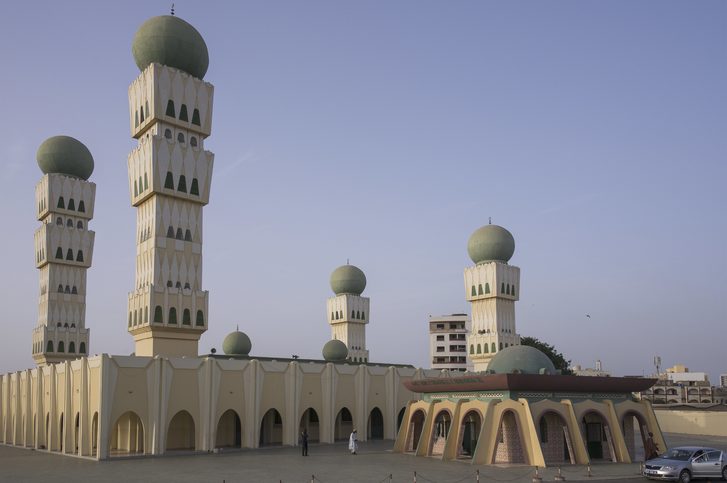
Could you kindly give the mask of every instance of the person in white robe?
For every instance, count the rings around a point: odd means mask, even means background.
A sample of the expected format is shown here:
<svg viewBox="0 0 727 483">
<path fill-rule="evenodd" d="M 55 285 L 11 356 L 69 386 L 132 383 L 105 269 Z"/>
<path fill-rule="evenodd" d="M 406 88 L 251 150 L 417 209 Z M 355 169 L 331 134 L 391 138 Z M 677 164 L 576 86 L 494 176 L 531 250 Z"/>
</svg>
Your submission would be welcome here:
<svg viewBox="0 0 727 483">
<path fill-rule="evenodd" d="M 350 435 L 349 442 L 349 449 L 351 453 L 351 454 L 356 455 L 357 453 L 358 446 L 357 437 L 357 431 L 355 428 Z"/>
</svg>

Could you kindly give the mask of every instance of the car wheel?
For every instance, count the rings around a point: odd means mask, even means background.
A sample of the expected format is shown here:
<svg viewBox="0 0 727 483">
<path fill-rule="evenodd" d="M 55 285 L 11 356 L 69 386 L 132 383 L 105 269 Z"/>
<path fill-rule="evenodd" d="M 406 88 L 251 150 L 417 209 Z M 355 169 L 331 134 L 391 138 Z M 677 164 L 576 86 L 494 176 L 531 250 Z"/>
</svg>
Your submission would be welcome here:
<svg viewBox="0 0 727 483">
<path fill-rule="evenodd" d="M 727 466 L 725 466 L 722 471 L 722 479 L 723 481 L 727 481 Z"/>
<path fill-rule="evenodd" d="M 684 483 L 689 483 L 691 480 L 691 473 L 687 470 L 683 470 L 679 475 L 679 482 Z"/>
</svg>

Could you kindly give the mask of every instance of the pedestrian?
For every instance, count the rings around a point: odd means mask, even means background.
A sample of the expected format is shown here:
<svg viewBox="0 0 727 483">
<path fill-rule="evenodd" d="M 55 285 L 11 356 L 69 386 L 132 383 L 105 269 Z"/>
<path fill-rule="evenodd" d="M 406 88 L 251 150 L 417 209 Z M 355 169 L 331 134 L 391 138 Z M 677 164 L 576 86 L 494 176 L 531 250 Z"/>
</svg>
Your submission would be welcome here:
<svg viewBox="0 0 727 483">
<path fill-rule="evenodd" d="M 304 429 L 301 434 L 300 440 L 301 438 L 302 452 L 302 456 L 308 456 L 308 434 L 306 429 Z"/>
<path fill-rule="evenodd" d="M 659 457 L 659 450 L 658 445 L 654 442 L 653 437 L 653 433 L 649 431 L 648 437 L 644 444 L 645 456 L 646 461 Z"/>
<path fill-rule="evenodd" d="M 357 439 L 357 430 L 353 429 L 352 433 L 350 434 L 349 443 L 349 449 L 351 453 L 351 454 L 356 455 L 357 453 L 358 446 Z"/>
</svg>

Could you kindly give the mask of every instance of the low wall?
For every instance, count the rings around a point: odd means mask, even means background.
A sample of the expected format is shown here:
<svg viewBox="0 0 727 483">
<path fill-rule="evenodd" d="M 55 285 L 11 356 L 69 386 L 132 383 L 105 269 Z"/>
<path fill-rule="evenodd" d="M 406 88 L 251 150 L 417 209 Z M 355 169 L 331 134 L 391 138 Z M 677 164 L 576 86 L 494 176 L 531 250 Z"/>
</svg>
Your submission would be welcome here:
<svg viewBox="0 0 727 483">
<path fill-rule="evenodd" d="M 727 411 L 714 411 L 695 409 L 677 410 L 663 409 L 655 407 L 654 409 L 660 428 L 664 432 L 700 435 L 723 436 L 727 436 Z"/>
</svg>

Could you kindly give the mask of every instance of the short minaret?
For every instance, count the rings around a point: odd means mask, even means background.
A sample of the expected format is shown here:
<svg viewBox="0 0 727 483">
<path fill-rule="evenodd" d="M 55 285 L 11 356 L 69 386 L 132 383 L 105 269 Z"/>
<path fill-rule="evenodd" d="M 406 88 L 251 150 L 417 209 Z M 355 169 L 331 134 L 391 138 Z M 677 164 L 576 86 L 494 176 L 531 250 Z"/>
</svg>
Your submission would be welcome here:
<svg viewBox="0 0 727 483">
<path fill-rule="evenodd" d="M 365 328 L 369 320 L 369 308 L 370 302 L 369 298 L 360 296 L 366 286 L 366 276 L 358 267 L 348 264 L 339 267 L 332 272 L 330 279 L 331 288 L 336 295 L 328 299 L 327 304 L 328 320 L 332 330 L 332 339 L 339 340 L 345 344 L 348 350 L 348 360 L 354 362 L 369 362 L 369 352 L 366 348 Z"/>
<path fill-rule="evenodd" d="M 209 65 L 207 46 L 199 33 L 188 23 L 175 16 L 158 16 L 145 21 L 135 34 L 132 51 L 141 73 L 129 88 L 130 131 L 139 144 L 128 156 L 129 189 L 132 204 L 137 210 L 135 286 L 128 299 L 128 330 L 135 340 L 135 355 L 140 356 L 198 356 L 198 340 L 208 327 L 208 292 L 202 289 L 203 207 L 208 203 L 213 165 L 213 153 L 204 150 L 204 142 L 211 132 L 213 86 L 202 80 Z"/>
<path fill-rule="evenodd" d="M 41 143 L 37 153 L 37 161 L 44 175 L 36 186 L 36 207 L 38 220 L 42 223 L 35 233 L 35 263 L 40 272 L 39 314 L 37 324 L 33 332 L 33 358 L 38 365 L 61 362 L 88 355 L 90 330 L 85 327 L 87 269 L 91 266 L 95 233 L 87 228 L 93 216 L 96 185 L 87 180 L 93 172 L 94 162 L 91 153 L 81 142 L 69 136 L 54 136 Z"/>
<path fill-rule="evenodd" d="M 519 298 L 519 283 L 520 269 L 507 263 L 514 253 L 515 243 L 512 234 L 504 228 L 489 224 L 478 229 L 470 237 L 468 243 L 468 254 L 476 265 L 465 269 L 464 274 L 465 287 L 467 300 L 471 303 L 471 332 L 468 338 L 469 356 L 473 363 L 475 371 L 486 371 L 491 358 L 499 351 L 507 347 L 520 344 L 520 335 L 516 332 L 515 315 L 515 303 Z"/>
</svg>

